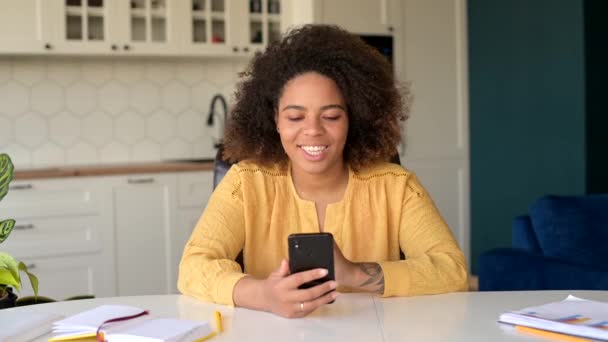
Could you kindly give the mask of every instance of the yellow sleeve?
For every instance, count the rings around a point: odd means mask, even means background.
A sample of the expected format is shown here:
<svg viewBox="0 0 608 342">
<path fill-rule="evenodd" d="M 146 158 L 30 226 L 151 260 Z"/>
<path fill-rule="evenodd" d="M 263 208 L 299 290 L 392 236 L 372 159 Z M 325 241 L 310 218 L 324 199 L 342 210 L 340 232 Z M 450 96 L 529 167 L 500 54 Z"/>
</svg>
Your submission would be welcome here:
<svg viewBox="0 0 608 342">
<path fill-rule="evenodd" d="M 179 269 L 178 288 L 182 293 L 202 300 L 215 302 L 221 304 L 234 305 L 232 295 L 235 284 L 245 275 L 242 271 L 240 265 L 234 260 L 243 247 L 245 239 L 245 222 L 240 179 L 237 171 L 238 166 L 234 164 L 212 194 L 205 209 L 185 247 Z"/>
<path fill-rule="evenodd" d="M 401 249 L 406 256 L 406 260 L 379 262 L 384 274 L 385 287 L 383 296 L 411 296 L 459 291 L 466 291 L 468 287 L 468 275 L 464 256 L 452 234 L 429 195 L 419 182 L 413 173 L 407 183 L 406 197 L 402 206 L 401 218 L 399 230 L 399 241 Z"/>
</svg>

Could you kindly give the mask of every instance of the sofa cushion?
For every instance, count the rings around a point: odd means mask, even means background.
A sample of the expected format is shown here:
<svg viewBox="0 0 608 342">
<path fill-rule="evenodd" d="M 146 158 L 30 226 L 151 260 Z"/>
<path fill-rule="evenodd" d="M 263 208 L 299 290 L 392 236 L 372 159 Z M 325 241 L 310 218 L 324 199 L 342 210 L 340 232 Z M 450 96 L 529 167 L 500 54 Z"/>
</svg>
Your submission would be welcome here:
<svg viewBox="0 0 608 342">
<path fill-rule="evenodd" d="M 587 196 L 546 196 L 540 199 L 531 206 L 530 213 L 532 224 L 542 251 L 544 255 L 568 260 L 585 264 L 604 264 L 608 262 L 608 195 L 589 195 Z"/>
</svg>

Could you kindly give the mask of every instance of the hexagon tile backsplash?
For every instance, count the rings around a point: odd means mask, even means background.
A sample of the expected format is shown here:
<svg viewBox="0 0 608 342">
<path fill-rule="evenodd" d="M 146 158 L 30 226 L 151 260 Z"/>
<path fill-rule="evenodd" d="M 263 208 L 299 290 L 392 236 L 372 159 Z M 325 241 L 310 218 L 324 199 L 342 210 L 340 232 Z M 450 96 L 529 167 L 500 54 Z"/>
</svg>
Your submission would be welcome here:
<svg viewBox="0 0 608 342">
<path fill-rule="evenodd" d="M 149 58 L 144 60 L 100 58 L 50 57 L 0 57 L 0 151 L 10 154 L 17 168 L 38 168 L 52 166 L 101 164 L 123 162 L 139 162 L 186 158 L 206 158 L 215 156 L 213 144 L 221 135 L 221 126 L 207 127 L 206 122 L 211 98 L 218 93 L 223 94 L 228 101 L 232 102 L 234 87 L 238 79 L 238 72 L 245 68 L 244 62 L 229 62 L 214 60 L 196 60 Z"/>
</svg>

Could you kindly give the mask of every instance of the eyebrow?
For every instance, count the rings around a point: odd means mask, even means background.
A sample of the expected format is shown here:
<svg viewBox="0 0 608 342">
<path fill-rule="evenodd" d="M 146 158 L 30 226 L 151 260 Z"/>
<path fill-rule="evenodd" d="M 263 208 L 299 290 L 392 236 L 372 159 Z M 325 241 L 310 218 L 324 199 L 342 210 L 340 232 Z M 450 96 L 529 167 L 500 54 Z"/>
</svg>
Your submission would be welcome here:
<svg viewBox="0 0 608 342">
<path fill-rule="evenodd" d="M 336 104 L 329 104 L 331 105 L 326 105 L 321 107 L 320 109 L 323 111 L 329 109 L 335 108 L 340 109 L 346 112 L 346 110 L 342 105 Z M 298 105 L 286 105 L 280 112 L 291 109 L 299 110 L 303 111 L 306 110 L 306 107 Z"/>
</svg>

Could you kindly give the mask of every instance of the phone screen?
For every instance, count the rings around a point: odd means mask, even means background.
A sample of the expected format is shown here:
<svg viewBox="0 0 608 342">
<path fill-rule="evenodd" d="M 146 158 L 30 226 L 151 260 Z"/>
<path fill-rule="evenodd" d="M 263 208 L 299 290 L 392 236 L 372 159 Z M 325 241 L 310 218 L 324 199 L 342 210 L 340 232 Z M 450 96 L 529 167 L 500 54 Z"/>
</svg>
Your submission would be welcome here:
<svg viewBox="0 0 608 342">
<path fill-rule="evenodd" d="M 291 274 L 317 268 L 323 268 L 328 270 L 328 274 L 323 278 L 312 281 L 301 285 L 299 288 L 303 289 L 312 287 L 323 283 L 327 281 L 335 279 L 334 270 L 333 245 L 333 236 L 329 233 L 302 233 L 298 234 L 292 234 L 288 236 L 289 262 Z"/>
</svg>

